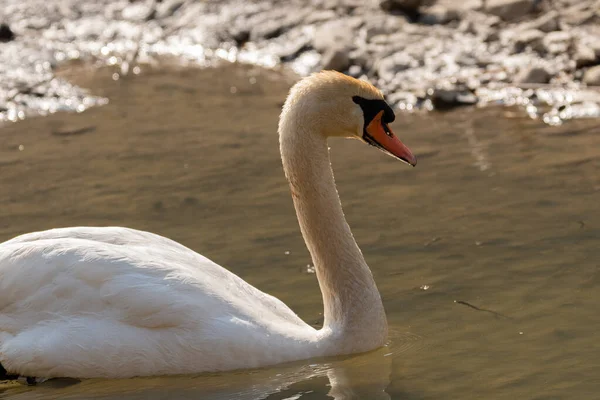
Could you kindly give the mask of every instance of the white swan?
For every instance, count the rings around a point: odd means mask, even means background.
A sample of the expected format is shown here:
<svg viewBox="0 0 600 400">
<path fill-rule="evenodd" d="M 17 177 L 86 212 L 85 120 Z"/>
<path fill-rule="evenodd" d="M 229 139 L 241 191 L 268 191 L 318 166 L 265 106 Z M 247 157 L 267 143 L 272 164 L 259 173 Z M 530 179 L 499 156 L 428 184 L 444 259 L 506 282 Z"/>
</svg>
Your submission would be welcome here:
<svg viewBox="0 0 600 400">
<path fill-rule="evenodd" d="M 312 257 L 324 301 L 324 327 L 316 331 L 279 300 L 253 287 L 237 276 L 199 254 L 175 242 L 155 234 L 117 227 L 96 228 L 84 227 L 57 229 L 19 236 L 0 245 L 0 372 L 7 376 L 106 378 L 192 373 L 259 367 L 306 358 L 362 352 L 384 345 L 387 334 L 387 322 L 380 296 L 370 271 L 344 217 L 335 185 L 328 152 L 327 138 L 333 136 L 359 138 L 412 165 L 416 165 L 416 159 L 387 126 L 395 117 L 378 90 L 369 84 L 335 72 L 321 72 L 301 80 L 292 88 L 283 108 L 279 124 L 280 150 L 302 233 Z"/>
</svg>

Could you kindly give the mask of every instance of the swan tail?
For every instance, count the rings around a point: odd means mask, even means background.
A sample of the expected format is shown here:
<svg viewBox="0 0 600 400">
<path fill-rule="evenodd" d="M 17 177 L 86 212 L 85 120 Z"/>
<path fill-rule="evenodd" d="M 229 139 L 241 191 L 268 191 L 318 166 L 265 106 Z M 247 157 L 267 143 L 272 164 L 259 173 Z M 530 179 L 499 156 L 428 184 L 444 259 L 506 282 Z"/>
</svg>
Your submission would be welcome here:
<svg viewBox="0 0 600 400">
<path fill-rule="evenodd" d="M 17 374 L 13 374 L 8 372 L 0 362 L 0 382 L 3 381 L 19 381 L 28 385 L 35 385 L 36 383 L 40 383 L 40 380 L 34 377 L 23 377 Z"/>
</svg>

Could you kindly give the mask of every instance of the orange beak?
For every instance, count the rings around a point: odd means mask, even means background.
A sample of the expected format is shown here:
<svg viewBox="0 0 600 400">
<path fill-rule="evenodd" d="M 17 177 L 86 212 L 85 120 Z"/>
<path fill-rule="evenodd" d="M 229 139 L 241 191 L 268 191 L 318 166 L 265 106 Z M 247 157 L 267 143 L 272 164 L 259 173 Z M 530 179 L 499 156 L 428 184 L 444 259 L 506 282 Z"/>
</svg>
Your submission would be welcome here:
<svg viewBox="0 0 600 400">
<path fill-rule="evenodd" d="M 414 167 L 417 163 L 417 159 L 412 153 L 410 149 L 397 138 L 386 123 L 382 121 L 383 111 L 380 111 L 372 120 L 366 128 L 363 137 L 366 142 L 378 148 L 387 154 L 403 161 Z"/>
</svg>

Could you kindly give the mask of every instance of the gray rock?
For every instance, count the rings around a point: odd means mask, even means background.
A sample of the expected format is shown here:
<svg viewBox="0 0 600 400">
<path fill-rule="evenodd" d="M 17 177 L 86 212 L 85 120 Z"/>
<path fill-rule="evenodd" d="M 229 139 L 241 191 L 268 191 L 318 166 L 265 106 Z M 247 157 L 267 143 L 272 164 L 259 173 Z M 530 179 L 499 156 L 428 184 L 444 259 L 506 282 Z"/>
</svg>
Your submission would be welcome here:
<svg viewBox="0 0 600 400">
<path fill-rule="evenodd" d="M 485 11 L 490 14 L 495 15 L 506 21 L 513 21 L 523 17 L 530 13 L 533 10 L 534 0 L 487 0 L 486 2 Z"/>
<path fill-rule="evenodd" d="M 514 52 L 521 52 L 529 46 L 536 48 L 540 48 L 539 44 L 540 45 L 544 37 L 544 33 L 536 29 L 531 29 L 519 32 L 518 32 L 514 39 Z"/>
<path fill-rule="evenodd" d="M 595 19 L 596 15 L 592 10 L 577 10 L 572 12 L 566 12 L 562 14 L 561 19 L 563 22 L 573 26 L 578 26 L 590 23 Z"/>
<path fill-rule="evenodd" d="M 329 49 L 323 56 L 321 61 L 322 69 L 334 70 L 342 72 L 348 69 L 350 65 L 350 60 L 348 55 L 348 51 L 344 49 Z"/>
<path fill-rule="evenodd" d="M 361 76 L 363 72 L 363 70 L 361 66 L 357 65 L 353 65 L 349 67 L 348 72 L 349 75 L 354 77 L 357 78 Z"/>
<path fill-rule="evenodd" d="M 356 34 L 356 30 L 362 23 L 361 18 L 355 18 L 352 17 L 329 21 L 316 28 L 313 41 L 313 47 L 318 51 L 322 53 L 331 48 L 342 48 L 351 47 L 354 41 Z"/>
<path fill-rule="evenodd" d="M 407 20 L 402 16 L 382 14 L 381 15 L 371 16 L 367 18 L 363 27 L 361 30 L 360 35 L 366 42 L 371 42 L 372 39 L 377 36 L 382 35 L 390 36 L 398 32 L 402 31 L 405 26 L 408 25 Z"/>
<path fill-rule="evenodd" d="M 576 44 L 574 52 L 573 57 L 572 57 L 576 64 L 576 68 L 579 68 L 596 64 L 598 60 L 598 58 L 594 50 L 590 47 L 581 43 L 577 45 Z"/>
<path fill-rule="evenodd" d="M 379 64 L 377 69 L 379 77 L 387 81 L 391 81 L 397 73 L 411 68 L 418 67 L 419 64 L 417 60 L 416 60 L 408 54 L 404 52 L 399 52 L 381 60 Z"/>
<path fill-rule="evenodd" d="M 429 25 L 444 24 L 454 21 L 459 20 L 459 12 L 455 9 L 450 9 L 438 4 L 436 4 L 423 10 L 419 18 L 419 22 Z"/>
<path fill-rule="evenodd" d="M 8 42 L 14 40 L 15 36 L 11 29 L 9 25 L 5 23 L 1 23 L 3 24 L 0 24 L 0 42 Z"/>
<path fill-rule="evenodd" d="M 559 30 L 559 15 L 557 11 L 553 10 L 545 14 L 532 21 L 520 25 L 522 29 L 536 29 L 543 32 L 550 32 Z"/>
<path fill-rule="evenodd" d="M 514 82 L 519 83 L 527 83 L 544 84 L 549 82 L 552 77 L 550 73 L 542 66 L 532 66 L 521 70 L 519 74 L 515 77 Z"/>
<path fill-rule="evenodd" d="M 449 110 L 457 107 L 475 105 L 478 101 L 477 97 L 470 89 L 460 86 L 453 89 L 441 89 L 437 88 L 428 91 L 428 97 L 431 101 L 435 109 L 441 111 Z"/>
<path fill-rule="evenodd" d="M 136 22 L 147 21 L 154 18 L 156 11 L 153 1 L 147 1 L 145 2 L 137 2 L 129 4 L 122 10 L 121 15 L 123 19 Z"/>
<path fill-rule="evenodd" d="M 322 22 L 335 19 L 337 17 L 337 13 L 332 10 L 317 10 L 315 11 L 310 13 L 305 20 L 305 23 L 309 24 L 313 24 L 318 22 Z"/>
<path fill-rule="evenodd" d="M 185 2 L 185 0 L 165 0 L 158 4 L 156 11 L 156 18 L 161 19 L 169 17 L 176 13 L 181 7 Z"/>
<path fill-rule="evenodd" d="M 561 31 L 548 32 L 542 40 L 543 47 L 546 52 L 550 54 L 559 54 L 567 52 L 572 43 L 572 37 L 570 33 Z"/>
<path fill-rule="evenodd" d="M 484 0 L 463 0 L 459 1 L 453 0 L 438 0 L 434 2 L 437 5 L 443 6 L 449 9 L 453 9 L 461 12 L 464 11 L 480 10 L 483 8 Z"/>
<path fill-rule="evenodd" d="M 435 0 L 380 0 L 379 4 L 382 9 L 386 11 L 399 11 L 409 13 L 417 13 L 421 7 L 432 5 L 435 3 Z"/>
<path fill-rule="evenodd" d="M 590 68 L 584 73 L 583 80 L 584 83 L 591 86 L 600 86 L 600 66 L 596 66 Z"/>
</svg>

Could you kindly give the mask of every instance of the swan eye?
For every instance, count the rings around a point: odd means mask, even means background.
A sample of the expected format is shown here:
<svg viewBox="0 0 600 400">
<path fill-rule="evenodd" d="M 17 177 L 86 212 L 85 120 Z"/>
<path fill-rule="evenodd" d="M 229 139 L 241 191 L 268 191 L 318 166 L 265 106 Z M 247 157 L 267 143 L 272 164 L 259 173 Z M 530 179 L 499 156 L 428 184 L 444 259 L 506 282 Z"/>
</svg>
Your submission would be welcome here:
<svg viewBox="0 0 600 400">
<path fill-rule="evenodd" d="M 395 137 L 393 133 L 385 122 L 382 122 L 383 129 L 387 136 L 391 138 Z"/>
</svg>

